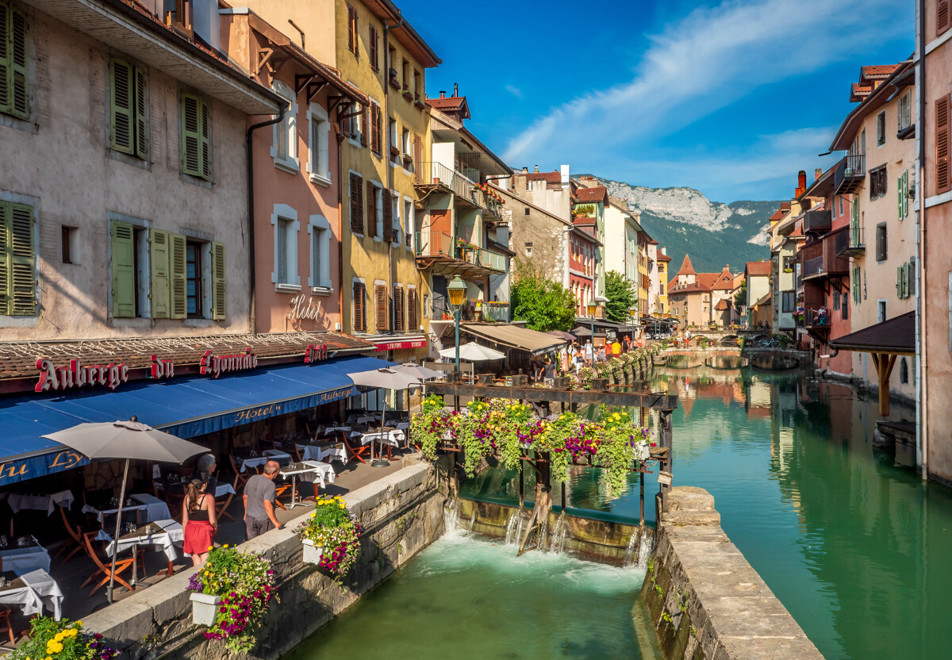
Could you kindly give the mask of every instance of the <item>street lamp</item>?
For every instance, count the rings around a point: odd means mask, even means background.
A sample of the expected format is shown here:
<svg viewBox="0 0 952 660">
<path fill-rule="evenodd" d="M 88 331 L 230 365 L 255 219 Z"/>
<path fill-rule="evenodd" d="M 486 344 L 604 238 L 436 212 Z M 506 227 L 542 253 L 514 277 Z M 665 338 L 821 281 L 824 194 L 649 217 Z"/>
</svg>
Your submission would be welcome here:
<svg viewBox="0 0 952 660">
<path fill-rule="evenodd" d="M 637 305 L 632 305 L 629 309 L 629 313 L 632 327 L 630 332 L 631 336 L 632 344 L 635 338 L 634 335 L 635 327 L 637 323 L 638 307 Z"/>
<path fill-rule="evenodd" d="M 457 273 L 447 288 L 450 304 L 454 312 L 455 328 L 455 371 L 458 375 L 460 371 L 460 358 L 459 354 L 460 332 L 460 316 L 466 289 L 466 285 Z"/>
<path fill-rule="evenodd" d="M 596 296 L 588 303 L 587 308 L 591 321 L 591 357 L 590 362 L 591 366 L 594 366 L 594 326 L 595 314 L 598 307 L 603 307 L 608 301 L 608 299 L 601 296 Z"/>
</svg>

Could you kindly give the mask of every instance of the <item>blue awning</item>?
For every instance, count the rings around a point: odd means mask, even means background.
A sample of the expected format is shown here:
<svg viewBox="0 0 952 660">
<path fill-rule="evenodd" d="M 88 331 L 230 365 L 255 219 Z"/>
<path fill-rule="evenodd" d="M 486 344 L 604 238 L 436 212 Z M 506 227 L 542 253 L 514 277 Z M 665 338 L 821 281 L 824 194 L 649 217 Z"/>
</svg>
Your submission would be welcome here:
<svg viewBox="0 0 952 660">
<path fill-rule="evenodd" d="M 143 381 L 126 385 L 114 392 L 96 391 L 46 397 L 19 397 L 0 401 L 0 486 L 78 466 L 88 462 L 85 458 L 42 436 L 84 422 L 108 422 L 137 416 L 139 421 L 181 437 L 188 438 L 271 417 L 292 413 L 357 395 L 358 391 L 346 374 L 384 367 L 393 364 L 374 357 L 350 356 L 309 365 L 275 366 L 219 377 L 195 376 L 163 381 Z"/>
</svg>

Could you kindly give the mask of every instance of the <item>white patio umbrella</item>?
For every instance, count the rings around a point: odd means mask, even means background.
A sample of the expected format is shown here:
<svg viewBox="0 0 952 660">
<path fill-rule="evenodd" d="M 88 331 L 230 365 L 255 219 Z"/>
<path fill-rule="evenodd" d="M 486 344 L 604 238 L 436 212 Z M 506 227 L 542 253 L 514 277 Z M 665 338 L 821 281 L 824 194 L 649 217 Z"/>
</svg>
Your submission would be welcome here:
<svg viewBox="0 0 952 660">
<path fill-rule="evenodd" d="M 504 359 L 506 355 L 498 351 L 478 344 L 474 342 L 470 342 L 459 346 L 459 356 L 461 360 L 476 361 L 482 361 Z M 455 358 L 456 347 L 451 347 L 440 351 L 440 356 L 448 358 Z"/>
<path fill-rule="evenodd" d="M 405 363 L 390 368 L 391 370 L 413 376 L 423 381 L 444 376 L 443 372 L 430 369 L 414 363 Z"/>
<path fill-rule="evenodd" d="M 412 387 L 422 386 L 419 378 L 396 370 L 392 368 L 382 368 L 374 370 L 346 374 L 357 385 L 389 390 L 406 390 Z M 371 466 L 376 467 L 384 467 L 390 463 L 378 457 L 373 459 L 375 442 L 371 446 L 372 457 Z M 386 411 L 386 399 L 384 399 L 381 418 L 381 433 L 384 426 Z"/>
<path fill-rule="evenodd" d="M 114 538 L 118 540 L 120 531 L 122 510 L 126 495 L 128 472 L 131 459 L 181 464 L 193 456 L 207 452 L 206 448 L 138 422 L 134 416 L 131 421 L 119 421 L 103 423 L 85 423 L 43 436 L 72 448 L 92 460 L 125 460 Z M 113 551 L 112 562 L 107 597 L 108 602 L 112 603 L 117 551 Z"/>
</svg>

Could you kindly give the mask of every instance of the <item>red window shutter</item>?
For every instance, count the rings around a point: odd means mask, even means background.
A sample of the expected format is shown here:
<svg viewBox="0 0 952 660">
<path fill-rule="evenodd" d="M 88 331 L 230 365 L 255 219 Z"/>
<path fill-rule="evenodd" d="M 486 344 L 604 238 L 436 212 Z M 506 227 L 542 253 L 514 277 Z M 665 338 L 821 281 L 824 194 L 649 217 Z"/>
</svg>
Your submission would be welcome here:
<svg viewBox="0 0 952 660">
<path fill-rule="evenodd" d="M 370 40 L 369 47 L 369 58 L 372 69 L 376 71 L 379 67 L 378 60 L 378 36 L 376 28 L 373 26 L 369 26 L 369 36 Z"/>
<path fill-rule="evenodd" d="M 376 319 L 376 328 L 378 332 L 389 330 L 388 315 L 388 302 L 387 287 L 381 285 L 375 287 Z"/>
<path fill-rule="evenodd" d="M 367 196 L 367 235 L 373 237 L 377 235 L 377 221 L 376 198 L 376 192 L 375 187 L 368 179 L 366 188 Z"/>
<path fill-rule="evenodd" d="M 938 0 L 936 4 L 936 36 L 940 35 L 950 28 L 950 0 Z"/>
<path fill-rule="evenodd" d="M 935 101 L 936 121 L 936 145 L 935 149 L 936 167 L 936 193 L 942 193 L 952 189 L 952 172 L 950 172 L 950 140 L 950 106 L 952 106 L 952 95 L 947 95 Z"/>
<path fill-rule="evenodd" d="M 353 325 L 354 331 L 365 332 L 366 328 L 365 295 L 365 287 L 363 283 L 355 282 L 353 285 L 353 296 L 354 314 Z"/>
<path fill-rule="evenodd" d="M 381 110 L 379 105 L 374 104 L 371 109 L 371 148 L 374 154 L 381 155 Z"/>
<path fill-rule="evenodd" d="M 350 173 L 350 198 L 351 227 L 353 233 L 363 234 L 364 230 L 363 209 L 362 200 L 363 184 L 362 179 L 358 174 Z"/>
<path fill-rule="evenodd" d="M 383 235 L 384 241 L 390 243 L 393 239 L 393 228 L 392 197 L 390 191 L 384 188 L 383 193 Z"/>
<path fill-rule="evenodd" d="M 409 289 L 407 292 L 407 303 L 408 311 L 407 309 L 408 323 L 408 332 L 415 332 L 418 327 L 418 319 L 416 305 L 416 289 Z"/>
<path fill-rule="evenodd" d="M 397 332 L 404 332 L 404 300 L 402 287 L 394 287 L 394 294 L 395 326 L 394 330 Z"/>
<path fill-rule="evenodd" d="M 361 119 L 360 144 L 364 147 L 368 146 L 369 124 L 369 109 L 365 106 L 363 107 Z"/>
</svg>

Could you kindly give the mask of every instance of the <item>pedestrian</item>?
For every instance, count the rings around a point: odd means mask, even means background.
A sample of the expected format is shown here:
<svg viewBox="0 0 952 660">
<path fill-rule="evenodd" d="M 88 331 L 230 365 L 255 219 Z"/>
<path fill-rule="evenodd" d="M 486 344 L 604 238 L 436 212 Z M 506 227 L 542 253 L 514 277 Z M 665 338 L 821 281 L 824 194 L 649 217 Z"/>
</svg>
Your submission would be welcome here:
<svg viewBox="0 0 952 660">
<path fill-rule="evenodd" d="M 192 479 L 198 479 L 206 482 L 206 492 L 213 497 L 217 496 L 217 478 L 213 475 L 217 470 L 217 461 L 213 454 L 205 454 L 198 458 L 195 471 L 192 476 Z"/>
<path fill-rule="evenodd" d="M 183 502 L 182 519 L 184 531 L 183 551 L 191 556 L 194 567 L 202 566 L 207 560 L 218 526 L 214 497 L 206 492 L 208 481 L 196 478 L 191 480 L 187 486 L 186 496 Z"/>
<path fill-rule="evenodd" d="M 560 352 L 560 362 L 561 372 L 563 375 L 569 373 L 570 365 L 570 359 L 571 347 L 563 347 Z"/>
<path fill-rule="evenodd" d="M 276 497 L 276 487 L 274 481 L 280 469 L 279 463 L 269 460 L 266 464 L 262 474 L 253 475 L 246 484 L 243 493 L 243 501 L 245 512 L 244 517 L 247 539 L 250 540 L 272 529 L 280 529 L 284 526 L 277 519 L 274 512 Z"/>
<path fill-rule="evenodd" d="M 621 351 L 621 345 L 617 339 L 613 342 L 611 346 L 611 350 L 612 356 L 616 357 L 620 355 Z"/>
<path fill-rule="evenodd" d="M 547 357 L 545 360 L 545 365 L 543 371 L 543 381 L 547 386 L 552 387 L 554 384 L 555 373 L 555 369 L 553 363 L 551 359 Z"/>
<path fill-rule="evenodd" d="M 624 352 L 630 352 L 632 347 L 632 341 L 630 336 L 626 335 L 624 338 Z"/>
</svg>

